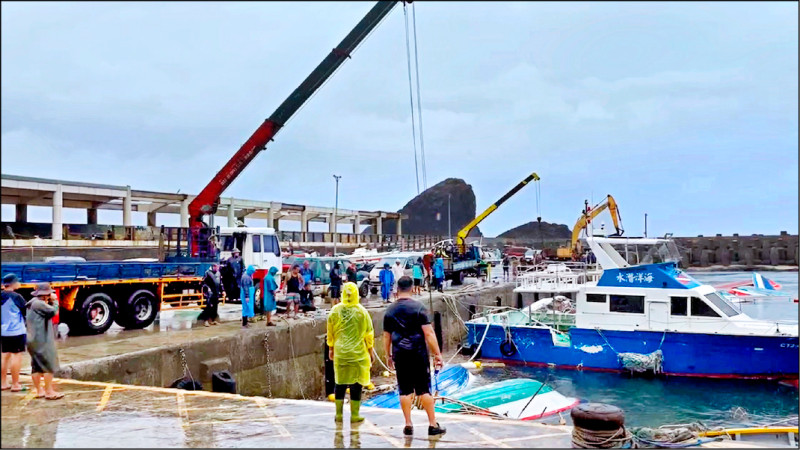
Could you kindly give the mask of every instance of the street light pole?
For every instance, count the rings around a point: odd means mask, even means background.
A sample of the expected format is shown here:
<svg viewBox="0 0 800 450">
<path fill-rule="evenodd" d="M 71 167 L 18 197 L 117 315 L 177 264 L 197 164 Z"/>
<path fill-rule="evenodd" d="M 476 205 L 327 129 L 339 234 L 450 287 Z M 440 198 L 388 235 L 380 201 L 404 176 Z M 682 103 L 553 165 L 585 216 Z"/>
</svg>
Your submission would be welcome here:
<svg viewBox="0 0 800 450">
<path fill-rule="evenodd" d="M 645 213 L 644 216 L 644 237 L 647 237 L 647 213 Z"/>
<path fill-rule="evenodd" d="M 450 206 L 450 204 L 451 194 L 448 194 L 448 238 L 452 239 L 451 226 Z"/>
<path fill-rule="evenodd" d="M 333 177 L 335 178 L 336 184 L 335 210 L 333 217 L 333 237 L 332 235 L 333 241 L 333 256 L 336 256 L 337 240 L 337 235 L 336 230 L 337 232 L 338 210 L 338 187 L 341 176 L 335 175 L 334 173 Z"/>
</svg>

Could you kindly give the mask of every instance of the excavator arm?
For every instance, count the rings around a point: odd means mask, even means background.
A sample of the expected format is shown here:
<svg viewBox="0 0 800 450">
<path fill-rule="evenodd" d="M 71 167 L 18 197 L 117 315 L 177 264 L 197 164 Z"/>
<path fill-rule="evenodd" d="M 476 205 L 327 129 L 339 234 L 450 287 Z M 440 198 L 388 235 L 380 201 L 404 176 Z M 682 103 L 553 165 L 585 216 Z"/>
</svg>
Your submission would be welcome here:
<svg viewBox="0 0 800 450">
<path fill-rule="evenodd" d="M 606 199 L 591 209 L 587 208 L 588 212 L 586 211 L 580 216 L 573 229 L 570 248 L 574 254 L 580 251 L 579 238 L 581 231 L 585 229 L 591 220 L 598 216 L 603 210 L 608 209 L 612 219 L 617 235 L 622 235 L 624 231 L 622 227 L 618 205 L 612 196 L 608 195 Z"/>
<path fill-rule="evenodd" d="M 202 220 L 204 215 L 216 213 L 220 196 L 225 190 L 277 133 L 300 108 L 343 63 L 398 2 L 394 1 L 379 1 L 340 43 L 327 56 L 274 112 L 270 117 L 266 119 L 189 205 L 190 227 L 195 228 L 204 227 Z"/>
<path fill-rule="evenodd" d="M 464 227 L 458 231 L 456 238 L 456 242 L 459 253 L 463 255 L 466 251 L 466 239 L 469 233 L 501 205 L 530 182 L 540 180 L 539 176 L 534 172 L 527 177 L 508 192 L 496 202 L 489 207 Z"/>
</svg>

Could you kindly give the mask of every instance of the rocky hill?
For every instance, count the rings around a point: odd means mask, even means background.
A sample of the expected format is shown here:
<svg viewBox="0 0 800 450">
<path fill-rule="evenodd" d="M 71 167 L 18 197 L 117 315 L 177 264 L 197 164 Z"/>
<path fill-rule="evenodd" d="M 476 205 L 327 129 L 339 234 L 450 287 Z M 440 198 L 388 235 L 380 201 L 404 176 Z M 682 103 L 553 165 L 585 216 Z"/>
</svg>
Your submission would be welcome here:
<svg viewBox="0 0 800 450">
<path fill-rule="evenodd" d="M 453 235 L 476 216 L 476 198 L 471 186 L 461 179 L 449 178 L 424 191 L 410 201 L 402 208 L 398 212 L 409 215 L 408 219 L 402 220 L 402 234 L 425 234 L 446 236 L 448 232 L 448 194 L 450 198 L 450 216 L 451 228 Z M 383 233 L 392 234 L 396 233 L 396 220 L 385 220 L 383 224 Z M 480 232 L 476 227 L 469 236 L 481 236 Z M 362 232 L 368 234 L 373 233 L 370 226 Z"/>
<path fill-rule="evenodd" d="M 567 225 L 551 223 L 542 221 L 540 225 L 537 221 L 532 221 L 511 229 L 497 236 L 498 238 L 517 239 L 567 239 L 571 238 L 571 231 Z"/>
</svg>

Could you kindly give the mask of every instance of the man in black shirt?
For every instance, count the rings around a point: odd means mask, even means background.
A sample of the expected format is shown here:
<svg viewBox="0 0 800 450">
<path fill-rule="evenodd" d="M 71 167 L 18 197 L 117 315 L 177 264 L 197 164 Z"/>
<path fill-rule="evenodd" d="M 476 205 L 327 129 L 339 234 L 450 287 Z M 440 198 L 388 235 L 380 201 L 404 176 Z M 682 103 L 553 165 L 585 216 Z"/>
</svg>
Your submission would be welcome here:
<svg viewBox="0 0 800 450">
<path fill-rule="evenodd" d="M 409 276 L 403 276 L 397 281 L 398 293 L 398 300 L 386 309 L 383 324 L 383 340 L 385 353 L 388 357 L 389 368 L 396 369 L 396 373 L 401 405 L 405 420 L 404 435 L 408 436 L 413 435 L 413 425 L 411 420 L 412 394 L 416 394 L 421 400 L 429 420 L 428 434 L 432 436 L 444 434 L 447 430 L 436 422 L 434 408 L 434 400 L 430 393 L 430 376 L 429 349 L 433 354 L 437 371 L 444 365 L 435 334 L 424 306 L 419 302 L 411 298 L 413 282 Z"/>
</svg>

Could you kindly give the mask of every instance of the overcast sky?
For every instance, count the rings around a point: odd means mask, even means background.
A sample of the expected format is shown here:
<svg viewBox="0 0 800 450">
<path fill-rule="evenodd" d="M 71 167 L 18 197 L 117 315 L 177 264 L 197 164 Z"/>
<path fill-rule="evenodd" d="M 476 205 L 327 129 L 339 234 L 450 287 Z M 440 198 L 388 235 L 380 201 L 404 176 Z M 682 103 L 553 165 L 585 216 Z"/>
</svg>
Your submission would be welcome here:
<svg viewBox="0 0 800 450">
<path fill-rule="evenodd" d="M 609 192 L 618 200 L 627 235 L 642 235 L 644 213 L 649 213 L 649 234 L 777 233 L 798 231 L 798 3 L 667 3 L 415 2 L 428 186 L 450 177 L 463 178 L 475 191 L 480 212 L 533 170 L 541 176 L 541 215 L 545 221 L 574 225 L 586 199 L 598 201 Z M 165 3 L 3 3 L 2 8 L 2 173 L 131 186 L 135 189 L 196 193 L 372 6 L 371 2 Z M 412 143 L 403 8 L 401 3 L 229 188 L 226 196 L 333 207 L 335 173 L 341 175 L 340 208 L 396 211 L 417 194 Z M 535 188 L 527 187 L 480 225 L 489 237 L 537 217 Z M 31 208 L 30 220 L 48 220 L 48 209 Z M 100 223 L 121 222 L 121 213 L 100 214 Z M 85 212 L 69 211 L 66 221 L 85 223 Z M 13 220 L 13 208 L 3 205 L 3 220 Z M 144 214 L 135 214 L 136 224 L 145 224 Z"/>
</svg>

